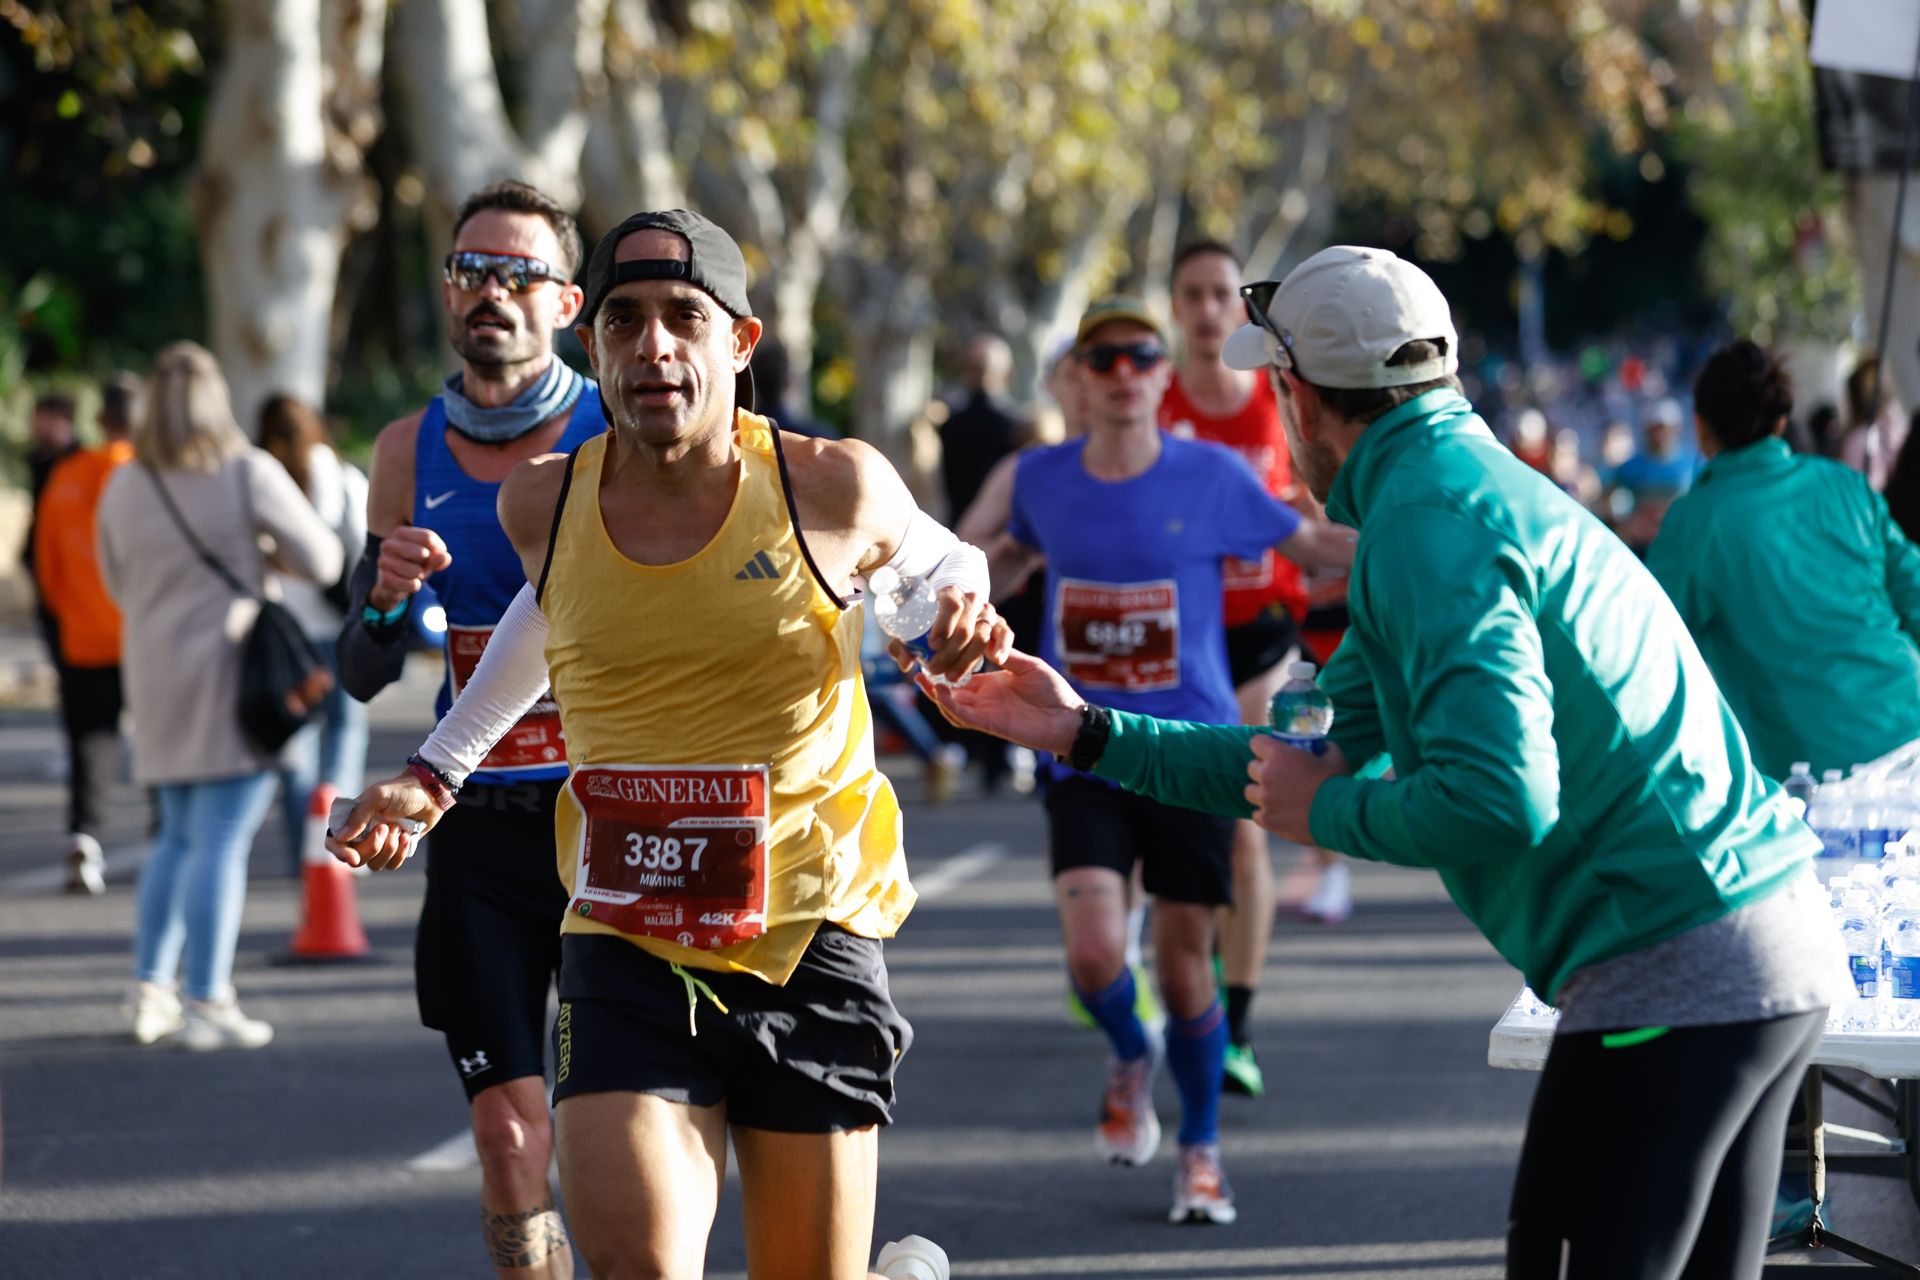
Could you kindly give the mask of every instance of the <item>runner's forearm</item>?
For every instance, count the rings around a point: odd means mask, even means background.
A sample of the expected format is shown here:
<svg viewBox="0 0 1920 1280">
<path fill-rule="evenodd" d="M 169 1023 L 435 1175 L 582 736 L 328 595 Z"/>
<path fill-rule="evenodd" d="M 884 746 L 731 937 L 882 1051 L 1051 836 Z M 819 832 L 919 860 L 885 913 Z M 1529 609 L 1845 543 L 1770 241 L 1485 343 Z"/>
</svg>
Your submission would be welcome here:
<svg viewBox="0 0 1920 1280">
<path fill-rule="evenodd" d="M 369 535 L 366 548 L 355 567 L 349 586 L 349 605 L 338 642 L 336 657 L 341 686 L 358 701 L 367 702 L 400 677 L 406 657 L 409 628 L 405 615 L 393 626 L 374 626 L 363 619 L 362 608 L 368 604 L 370 590 L 377 579 L 380 539 Z"/>
<path fill-rule="evenodd" d="M 1166 720 L 1114 710 L 1109 740 L 1093 772 L 1132 791 L 1172 805 L 1235 818 L 1251 817 L 1252 809 L 1244 794 L 1249 781 L 1248 767 L 1253 758 L 1248 742 L 1259 728 Z"/>
<path fill-rule="evenodd" d="M 471 678 L 460 689 L 458 697 L 419 751 L 421 758 L 442 771 L 456 786 L 476 769 L 494 746 L 537 702 L 550 686 L 544 650 L 549 625 L 534 598 L 534 588 L 523 586 L 495 628 Z"/>
</svg>

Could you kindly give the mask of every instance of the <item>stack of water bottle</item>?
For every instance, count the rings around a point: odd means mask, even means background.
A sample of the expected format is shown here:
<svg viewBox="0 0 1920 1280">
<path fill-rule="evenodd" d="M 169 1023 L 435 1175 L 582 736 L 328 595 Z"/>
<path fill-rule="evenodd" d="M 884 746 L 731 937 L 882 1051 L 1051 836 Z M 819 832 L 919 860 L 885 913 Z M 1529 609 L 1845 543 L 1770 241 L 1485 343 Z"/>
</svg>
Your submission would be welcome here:
<svg viewBox="0 0 1920 1280">
<path fill-rule="evenodd" d="M 1869 765 L 1856 766 L 1847 778 L 1830 769 L 1817 785 L 1807 764 L 1795 763 L 1784 788 L 1805 805 L 1805 818 L 1823 842 L 1818 859 L 1846 947 L 1858 999 L 1831 1011 L 1828 1030 L 1863 1032 L 1920 1032 L 1920 829 L 1920 752 L 1904 749 Z"/>
</svg>

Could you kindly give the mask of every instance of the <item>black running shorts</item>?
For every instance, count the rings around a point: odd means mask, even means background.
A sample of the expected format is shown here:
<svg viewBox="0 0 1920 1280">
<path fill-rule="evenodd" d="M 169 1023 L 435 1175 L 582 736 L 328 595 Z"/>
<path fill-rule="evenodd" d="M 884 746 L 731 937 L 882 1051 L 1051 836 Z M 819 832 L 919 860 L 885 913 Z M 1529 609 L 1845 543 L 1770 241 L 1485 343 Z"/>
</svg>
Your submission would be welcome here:
<svg viewBox="0 0 1920 1280">
<path fill-rule="evenodd" d="M 1167 901 L 1222 906 L 1232 902 L 1231 850 L 1235 819 L 1167 805 L 1081 775 L 1061 774 L 1048 781 L 1045 794 L 1053 875 L 1083 867 L 1104 867 L 1128 877 L 1136 860 L 1143 863 L 1143 882 L 1148 893 Z"/>
<path fill-rule="evenodd" d="M 1225 629 L 1230 678 L 1236 689 L 1275 668 L 1300 644 L 1298 628 L 1282 604 L 1274 601 L 1248 622 Z"/>
<path fill-rule="evenodd" d="M 775 986 L 751 975 L 686 969 L 688 977 L 709 987 L 726 1012 L 661 959 L 618 937 L 574 934 L 564 936 L 560 1013 L 555 1025 L 555 1104 L 575 1094 L 635 1091 L 687 1105 L 725 1105 L 729 1124 L 792 1134 L 840 1132 L 890 1123 L 896 1066 L 912 1042 L 911 1028 L 891 1001 L 882 944 L 829 924 L 820 928 L 785 986 Z M 699 1033 L 690 1031 L 689 1009 Z"/>
<path fill-rule="evenodd" d="M 553 811 L 562 780 L 501 786 L 469 784 L 426 841 L 427 885 L 415 946 L 416 991 L 422 1023 L 445 1034 L 447 1048 L 470 1099 L 481 1090 L 513 1079 L 543 1074 L 548 994 L 560 961 L 559 930 L 568 898 L 555 869 Z"/>
</svg>

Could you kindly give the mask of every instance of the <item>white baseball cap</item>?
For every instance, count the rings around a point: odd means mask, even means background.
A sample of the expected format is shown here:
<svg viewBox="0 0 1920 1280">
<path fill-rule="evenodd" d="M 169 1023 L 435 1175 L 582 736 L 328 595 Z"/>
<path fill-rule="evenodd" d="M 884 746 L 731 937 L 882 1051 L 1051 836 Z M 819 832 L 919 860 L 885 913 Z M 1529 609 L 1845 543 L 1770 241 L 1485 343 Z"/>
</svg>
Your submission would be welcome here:
<svg viewBox="0 0 1920 1280">
<path fill-rule="evenodd" d="M 1281 281 L 1250 284 L 1241 289 L 1253 321 L 1231 334 L 1221 354 L 1228 367 L 1254 371 L 1278 362 L 1316 385 L 1339 389 L 1383 388 L 1432 381 L 1456 372 L 1458 340 L 1446 299 L 1426 272 L 1384 249 L 1335 245 L 1313 255 Z M 1389 365 L 1386 361 L 1405 344 L 1420 339 L 1440 344 L 1441 356 L 1413 364 Z"/>
</svg>

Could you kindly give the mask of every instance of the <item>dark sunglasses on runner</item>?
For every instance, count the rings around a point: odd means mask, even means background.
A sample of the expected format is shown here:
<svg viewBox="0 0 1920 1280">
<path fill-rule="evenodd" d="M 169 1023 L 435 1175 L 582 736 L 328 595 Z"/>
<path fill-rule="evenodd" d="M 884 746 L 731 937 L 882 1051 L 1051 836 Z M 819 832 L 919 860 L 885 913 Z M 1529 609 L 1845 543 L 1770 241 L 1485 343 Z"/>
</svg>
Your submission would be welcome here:
<svg viewBox="0 0 1920 1280">
<path fill-rule="evenodd" d="M 1168 353 L 1156 342 L 1139 342 L 1131 344 L 1101 344 L 1090 347 L 1081 353 L 1080 360 L 1095 372 L 1103 374 L 1111 372 L 1119 360 L 1125 359 L 1135 373 L 1144 373 L 1155 367 Z"/>
<path fill-rule="evenodd" d="M 464 291 L 480 292 L 491 277 L 509 292 L 523 293 L 550 281 L 564 285 L 570 282 L 570 277 L 541 259 L 522 255 L 481 251 L 456 251 L 447 256 L 444 267 L 447 282 Z"/>
<path fill-rule="evenodd" d="M 1290 333 L 1276 325 L 1268 313 L 1268 308 L 1283 283 L 1278 280 L 1269 280 L 1242 285 L 1240 291 L 1251 322 L 1256 324 L 1274 337 L 1279 346 L 1272 359 L 1272 364 L 1279 369 L 1297 371 L 1297 364 L 1294 358 L 1292 337 Z"/>
</svg>

